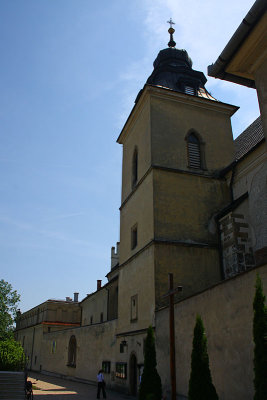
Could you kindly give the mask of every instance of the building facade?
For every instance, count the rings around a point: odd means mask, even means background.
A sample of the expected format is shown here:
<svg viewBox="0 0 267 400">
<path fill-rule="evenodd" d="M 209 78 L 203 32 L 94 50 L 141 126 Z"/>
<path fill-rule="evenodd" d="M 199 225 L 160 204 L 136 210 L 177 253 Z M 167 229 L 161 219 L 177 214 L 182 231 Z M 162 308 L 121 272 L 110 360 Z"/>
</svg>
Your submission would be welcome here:
<svg viewBox="0 0 267 400">
<path fill-rule="evenodd" d="M 253 391 L 252 351 L 252 314 L 251 305 L 256 272 L 260 272 L 266 289 L 267 284 L 266 229 L 267 204 L 266 197 L 266 143 L 265 114 L 266 102 L 264 76 L 259 78 L 257 88 L 263 112 L 260 117 L 234 141 L 231 128 L 231 117 L 238 108 L 214 99 L 205 88 L 206 78 L 203 73 L 192 69 L 192 61 L 185 50 L 176 49 L 173 37 L 174 29 L 169 28 L 170 37 L 169 48 L 160 51 L 154 63 L 154 70 L 137 97 L 135 104 L 117 140 L 123 146 L 122 193 L 120 211 L 120 242 L 111 251 L 111 268 L 107 275 L 108 283 L 102 287 L 99 280 L 95 291 L 80 302 L 55 303 L 62 311 L 42 320 L 37 316 L 31 322 L 23 323 L 32 313 L 51 305 L 49 301 L 22 315 L 17 326 L 17 334 L 31 360 L 30 368 L 95 383 L 97 370 L 103 368 L 108 386 L 136 396 L 144 361 L 144 341 L 148 325 L 155 327 L 159 371 L 162 378 L 164 393 L 168 396 L 170 388 L 169 363 L 168 309 L 164 295 L 168 290 L 168 273 L 173 273 L 175 284 L 183 286 L 183 291 L 176 295 L 176 353 L 178 392 L 186 397 L 188 386 L 192 335 L 196 312 L 203 316 L 208 335 L 211 372 L 221 399 L 250 399 Z M 266 18 L 266 8 L 261 18 L 257 18 L 251 34 L 259 28 L 262 33 L 262 19 Z M 262 56 L 257 65 L 260 72 L 266 60 Z M 235 371 L 233 379 L 226 375 L 231 368 Z M 71 317 L 63 315 L 63 308 Z M 32 340 L 34 330 L 37 339 Z M 246 374 L 243 367 L 249 365 Z"/>
</svg>

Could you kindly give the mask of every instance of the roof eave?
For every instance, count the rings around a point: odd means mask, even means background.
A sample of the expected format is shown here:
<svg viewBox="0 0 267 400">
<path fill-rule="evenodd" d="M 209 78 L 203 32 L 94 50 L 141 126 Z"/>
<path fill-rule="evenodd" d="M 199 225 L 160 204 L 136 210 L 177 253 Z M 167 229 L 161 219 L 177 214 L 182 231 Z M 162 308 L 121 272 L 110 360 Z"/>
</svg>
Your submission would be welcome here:
<svg viewBox="0 0 267 400">
<path fill-rule="evenodd" d="M 267 9 L 267 4 L 266 0 L 256 0 L 252 7 L 235 32 L 214 64 L 208 65 L 208 75 L 220 79 L 229 81 L 253 88 L 255 88 L 255 81 L 235 75 L 230 74 L 226 72 L 226 68 L 229 63 L 234 55 L 238 50 L 241 46 L 249 34 Z"/>
</svg>

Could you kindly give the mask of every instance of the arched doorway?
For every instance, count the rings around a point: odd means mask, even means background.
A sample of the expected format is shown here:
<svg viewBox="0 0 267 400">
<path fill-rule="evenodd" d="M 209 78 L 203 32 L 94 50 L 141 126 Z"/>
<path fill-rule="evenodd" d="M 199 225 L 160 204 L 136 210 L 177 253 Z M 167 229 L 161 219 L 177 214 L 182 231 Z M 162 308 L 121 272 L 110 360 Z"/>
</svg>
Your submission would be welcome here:
<svg viewBox="0 0 267 400">
<path fill-rule="evenodd" d="M 68 349 L 68 364 L 66 364 L 70 367 L 76 367 L 76 356 L 77 344 L 76 339 L 74 335 L 73 334 L 70 338 Z"/>
<path fill-rule="evenodd" d="M 137 394 L 137 359 L 135 354 L 133 352 L 130 357 L 130 364 L 129 362 L 130 368 L 130 394 L 134 396 L 138 395 Z"/>
</svg>

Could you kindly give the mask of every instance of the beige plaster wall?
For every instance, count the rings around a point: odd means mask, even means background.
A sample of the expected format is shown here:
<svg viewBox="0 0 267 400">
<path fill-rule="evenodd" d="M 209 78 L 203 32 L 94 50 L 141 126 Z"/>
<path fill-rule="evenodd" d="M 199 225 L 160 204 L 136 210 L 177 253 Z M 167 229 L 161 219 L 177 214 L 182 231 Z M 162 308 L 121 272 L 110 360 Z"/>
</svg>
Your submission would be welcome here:
<svg viewBox="0 0 267 400">
<path fill-rule="evenodd" d="M 140 104 L 138 104 L 138 108 L 131 117 L 130 121 L 125 130 L 122 142 L 123 144 L 123 154 L 122 177 L 122 203 L 132 191 L 132 161 L 135 148 L 138 150 L 138 182 L 150 167 L 151 161 L 150 125 L 150 101 L 147 96 L 142 102 L 142 109 Z"/>
<path fill-rule="evenodd" d="M 45 334 L 43 340 L 43 370 L 68 376 L 76 377 L 94 382 L 96 382 L 96 376 L 99 370 L 102 366 L 102 361 L 109 361 L 113 362 L 112 369 L 114 372 L 115 364 L 116 342 L 116 320 L 108 322 L 74 329 L 68 329 L 56 332 Z M 76 364 L 76 368 L 67 366 L 68 358 L 68 352 L 69 340 L 73 334 L 76 338 L 77 343 Z M 56 351 L 52 354 L 52 346 L 54 340 L 56 343 Z M 107 383 L 111 380 L 111 375 L 106 377 Z"/>
<path fill-rule="evenodd" d="M 122 264 L 148 243 L 150 242 L 153 237 L 153 186 L 152 175 L 151 172 L 124 205 L 121 210 L 120 217 L 120 264 Z M 131 249 L 131 228 L 137 223 L 137 246 L 133 249 Z"/>
<path fill-rule="evenodd" d="M 93 319 L 92 324 L 101 323 L 101 313 L 103 313 L 103 321 L 107 320 L 108 295 L 108 292 L 105 287 L 104 287 L 99 290 L 91 295 L 81 303 L 82 313 L 82 325 L 87 325 L 91 324 L 91 316 Z"/>
<path fill-rule="evenodd" d="M 233 107 L 224 105 L 213 101 L 174 93 L 170 94 L 158 89 L 157 91 L 153 91 L 153 95 L 151 99 L 151 120 L 152 154 L 152 163 L 170 168 L 187 169 L 188 162 L 187 157 L 187 148 L 185 138 L 189 130 L 193 129 L 198 132 L 205 144 L 204 148 L 207 168 L 210 171 L 225 167 L 233 161 L 234 154 L 230 116 L 233 111 Z"/>
<path fill-rule="evenodd" d="M 253 181 L 254 176 L 258 174 L 267 159 L 266 149 L 263 143 L 251 153 L 249 154 L 243 159 L 239 161 L 235 169 L 235 172 L 233 184 L 234 198 L 237 198 L 246 192 L 250 192 Z M 227 182 L 230 186 L 231 173 L 227 174 Z"/>
<path fill-rule="evenodd" d="M 176 173 L 168 171 L 153 170 L 154 184 L 154 215 L 155 237 L 158 238 L 189 241 L 190 244 L 194 241 L 199 242 L 206 242 L 217 243 L 216 228 L 210 229 L 213 215 L 227 205 L 230 200 L 229 191 L 224 181 L 217 180 L 189 174 Z"/>
<path fill-rule="evenodd" d="M 236 199 L 248 191 L 248 197 L 246 210 L 242 210 L 246 218 L 249 223 L 252 236 L 252 245 L 253 249 L 256 254 L 256 261 L 262 264 L 262 259 L 266 263 L 267 245 L 267 155 L 265 143 L 262 144 L 237 164 L 234 175 L 233 186 L 234 199 Z M 231 174 L 229 173 L 227 177 L 228 185 L 230 184 Z"/>
<path fill-rule="evenodd" d="M 155 246 L 155 287 L 156 305 L 157 309 L 161 304 L 167 304 L 168 300 L 162 297 L 168 292 L 168 273 L 173 273 L 174 287 L 182 286 L 183 290 L 176 295 L 176 299 L 187 297 L 216 283 L 221 280 L 220 263 L 219 258 L 218 249 L 214 248 L 209 248 L 164 244 L 159 244 Z"/>
<path fill-rule="evenodd" d="M 66 302 L 47 302 L 46 321 L 54 321 L 68 323 L 80 323 L 81 314 L 81 310 L 79 305 L 78 303 Z"/>
<path fill-rule="evenodd" d="M 33 327 L 26 328 L 21 330 L 17 332 L 17 339 L 22 345 L 24 349 L 25 354 L 28 360 L 27 367 L 34 370 L 40 370 L 40 365 L 42 365 L 42 346 L 43 330 L 43 326 L 44 325 L 40 324 Z"/>
<path fill-rule="evenodd" d="M 55 301 L 51 300 L 45 302 L 22 314 L 18 320 L 16 328 L 19 329 L 30 327 L 45 321 L 48 322 L 55 322 L 76 323 L 80 323 L 81 311 L 79 303 L 70 302 L 62 301 Z"/>
<path fill-rule="evenodd" d="M 111 282 L 110 282 L 107 288 L 108 292 L 108 304 L 107 319 L 110 320 L 114 319 L 118 317 L 118 279 L 115 279 Z"/>
<path fill-rule="evenodd" d="M 200 314 L 203 320 L 208 342 L 208 351 L 213 382 L 219 395 L 220 400 L 251 400 L 253 396 L 253 340 L 252 333 L 253 311 L 252 307 L 255 290 L 256 273 L 259 273 L 262 279 L 265 295 L 267 294 L 267 264 L 225 281 L 199 294 L 175 304 L 175 331 L 177 392 L 187 396 L 191 365 L 191 359 L 192 343 L 196 314 Z M 163 309 L 156 313 L 156 339 L 158 368 L 165 391 L 170 387 L 169 366 L 168 309 Z"/>
<path fill-rule="evenodd" d="M 154 253 L 153 246 L 149 246 L 136 257 L 121 268 L 119 278 L 118 316 L 118 333 L 128 331 L 132 331 L 140 329 L 147 329 L 148 326 L 154 323 L 155 295 L 154 270 Z M 131 322 L 131 297 L 136 295 L 138 296 L 138 317 L 135 322 Z"/>
</svg>

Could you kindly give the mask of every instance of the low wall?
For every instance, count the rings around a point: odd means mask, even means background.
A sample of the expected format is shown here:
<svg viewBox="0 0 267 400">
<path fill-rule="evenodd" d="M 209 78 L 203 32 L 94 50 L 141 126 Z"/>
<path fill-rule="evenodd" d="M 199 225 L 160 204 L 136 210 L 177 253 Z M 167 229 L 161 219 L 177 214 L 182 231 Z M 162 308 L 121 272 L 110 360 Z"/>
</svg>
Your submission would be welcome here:
<svg viewBox="0 0 267 400">
<path fill-rule="evenodd" d="M 0 371 L 0 399 L 3 400 L 24 400 L 25 396 L 24 386 L 25 384 L 24 373 L 22 372 Z"/>
<path fill-rule="evenodd" d="M 254 394 L 253 381 L 253 336 L 252 332 L 253 316 L 253 301 L 255 290 L 256 273 L 259 273 L 263 283 L 264 293 L 267 294 L 267 264 L 239 275 L 189 298 L 175 304 L 175 330 L 176 364 L 177 393 L 187 396 L 190 375 L 193 332 L 195 324 L 196 314 L 200 314 L 203 320 L 208 342 L 208 351 L 212 378 L 220 400 L 251 400 Z M 158 367 L 158 371 L 162 379 L 163 388 L 166 393 L 170 388 L 169 359 L 169 312 L 168 307 L 156 312 L 156 340 Z"/>
</svg>

